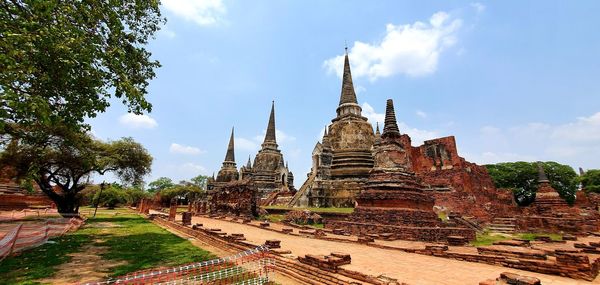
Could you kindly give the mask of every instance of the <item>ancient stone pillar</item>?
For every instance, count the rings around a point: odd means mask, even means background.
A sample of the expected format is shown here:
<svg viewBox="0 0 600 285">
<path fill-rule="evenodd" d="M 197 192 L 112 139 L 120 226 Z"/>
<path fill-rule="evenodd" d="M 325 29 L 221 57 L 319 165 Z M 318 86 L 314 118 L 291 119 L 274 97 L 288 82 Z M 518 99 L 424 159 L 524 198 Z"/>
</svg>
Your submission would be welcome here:
<svg viewBox="0 0 600 285">
<path fill-rule="evenodd" d="M 147 199 L 143 199 L 144 203 L 144 206 L 142 210 L 144 214 L 149 214 L 149 212 L 151 204 L 151 200 Z"/>
<path fill-rule="evenodd" d="M 184 226 L 191 225 L 192 217 L 192 213 L 190 212 L 183 212 L 182 215 L 182 223 Z"/>
<path fill-rule="evenodd" d="M 177 204 L 176 200 L 172 200 L 170 206 L 169 216 L 168 220 L 171 221 L 175 221 L 176 216 L 177 212 Z"/>
</svg>

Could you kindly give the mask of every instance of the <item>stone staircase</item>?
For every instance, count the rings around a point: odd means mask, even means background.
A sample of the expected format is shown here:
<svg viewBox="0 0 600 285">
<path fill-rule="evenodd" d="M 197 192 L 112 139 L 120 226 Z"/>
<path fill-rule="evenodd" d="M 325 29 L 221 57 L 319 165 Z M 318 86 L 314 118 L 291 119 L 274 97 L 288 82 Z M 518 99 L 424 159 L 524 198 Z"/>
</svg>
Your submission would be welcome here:
<svg viewBox="0 0 600 285">
<path fill-rule="evenodd" d="M 303 184 L 288 204 L 289 207 L 300 206 L 305 206 L 303 205 L 299 205 L 299 200 L 300 200 L 304 198 L 305 200 L 310 185 L 312 184 L 316 177 L 316 173 L 311 173 L 308 177 L 308 178 Z"/>
<path fill-rule="evenodd" d="M 494 218 L 494 219 L 491 224 L 488 225 L 487 229 L 493 232 L 494 232 L 511 234 L 516 232 L 515 218 L 507 217 L 501 217 L 497 218 Z"/>
<path fill-rule="evenodd" d="M 456 222 L 454 223 L 460 224 L 468 228 L 470 228 L 477 232 L 482 232 L 484 229 L 474 217 L 470 216 L 449 215 L 450 220 Z"/>
</svg>

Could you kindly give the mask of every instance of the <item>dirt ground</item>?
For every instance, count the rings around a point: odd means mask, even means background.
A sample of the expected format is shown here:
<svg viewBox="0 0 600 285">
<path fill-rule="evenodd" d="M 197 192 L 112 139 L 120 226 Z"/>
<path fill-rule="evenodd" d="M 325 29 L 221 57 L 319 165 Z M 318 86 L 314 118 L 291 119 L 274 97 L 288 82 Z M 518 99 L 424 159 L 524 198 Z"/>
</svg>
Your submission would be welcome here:
<svg viewBox="0 0 600 285">
<path fill-rule="evenodd" d="M 100 256 L 107 251 L 107 247 L 97 246 L 96 243 L 101 243 L 103 240 L 95 240 L 94 243 L 83 246 L 79 252 L 68 254 L 72 258 L 69 262 L 62 264 L 55 268 L 56 272 L 51 278 L 39 280 L 40 283 L 61 284 L 70 284 L 90 282 L 100 280 L 106 278 L 114 267 L 127 264 L 123 261 L 105 260 Z M 94 227 L 108 228 L 113 227 L 118 227 L 119 225 L 108 222 L 96 223 Z"/>
</svg>

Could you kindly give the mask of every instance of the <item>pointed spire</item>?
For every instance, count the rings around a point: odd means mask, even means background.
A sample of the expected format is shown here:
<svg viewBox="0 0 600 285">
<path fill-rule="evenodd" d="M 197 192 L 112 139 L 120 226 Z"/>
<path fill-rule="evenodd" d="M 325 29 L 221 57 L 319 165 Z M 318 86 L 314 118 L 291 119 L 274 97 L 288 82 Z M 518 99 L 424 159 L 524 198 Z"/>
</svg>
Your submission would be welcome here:
<svg viewBox="0 0 600 285">
<path fill-rule="evenodd" d="M 289 169 L 288 165 L 288 161 L 286 161 L 285 166 L 286 169 Z"/>
<path fill-rule="evenodd" d="M 249 154 L 247 163 L 246 168 L 250 169 L 252 167 L 251 164 L 251 157 Z"/>
<path fill-rule="evenodd" d="M 357 100 L 355 92 L 353 85 L 352 78 L 349 61 L 347 50 L 346 46 L 346 51 L 344 65 L 341 93 L 339 105 L 347 103 L 352 103 L 357 104 Z"/>
<path fill-rule="evenodd" d="M 326 139 L 328 137 L 327 126 L 326 124 L 323 135 L 323 139 Z"/>
<path fill-rule="evenodd" d="M 232 129 L 228 147 L 225 159 L 225 162 L 235 162 L 234 145 L 234 127 L 232 127 Z"/>
<path fill-rule="evenodd" d="M 399 131 L 394 110 L 393 101 L 392 99 L 387 99 L 385 119 L 383 132 L 382 136 L 387 136 L 393 134 L 400 135 Z"/>
<path fill-rule="evenodd" d="M 538 183 L 548 183 L 549 181 L 545 173 L 542 162 L 540 161 L 537 162 L 538 168 Z"/>
<path fill-rule="evenodd" d="M 378 122 L 376 122 L 376 130 L 375 134 L 378 136 L 379 136 L 381 135 Z"/>
<path fill-rule="evenodd" d="M 274 106 L 274 102 L 273 100 L 267 129 L 264 141 L 264 143 L 269 142 L 276 143 L 275 126 L 275 121 Z"/>
</svg>

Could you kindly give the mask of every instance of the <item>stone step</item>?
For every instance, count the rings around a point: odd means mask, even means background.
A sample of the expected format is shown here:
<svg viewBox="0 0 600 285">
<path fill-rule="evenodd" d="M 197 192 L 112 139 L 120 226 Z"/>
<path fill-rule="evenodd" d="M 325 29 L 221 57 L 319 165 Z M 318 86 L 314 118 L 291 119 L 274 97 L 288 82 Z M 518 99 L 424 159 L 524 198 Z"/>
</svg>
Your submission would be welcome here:
<svg viewBox="0 0 600 285">
<path fill-rule="evenodd" d="M 491 224 L 487 227 L 503 228 L 513 228 L 513 229 L 517 227 L 515 225 L 505 224 Z"/>
<path fill-rule="evenodd" d="M 502 222 L 513 223 L 517 220 L 514 218 L 496 218 L 492 221 L 495 222 Z"/>
<path fill-rule="evenodd" d="M 514 229 L 498 228 L 492 228 L 488 227 L 488 231 L 489 230 L 493 232 L 504 233 L 514 233 L 515 231 Z"/>
<path fill-rule="evenodd" d="M 513 229 L 517 227 L 515 225 L 503 224 L 491 224 L 487 227 L 500 228 L 511 228 Z"/>
</svg>

